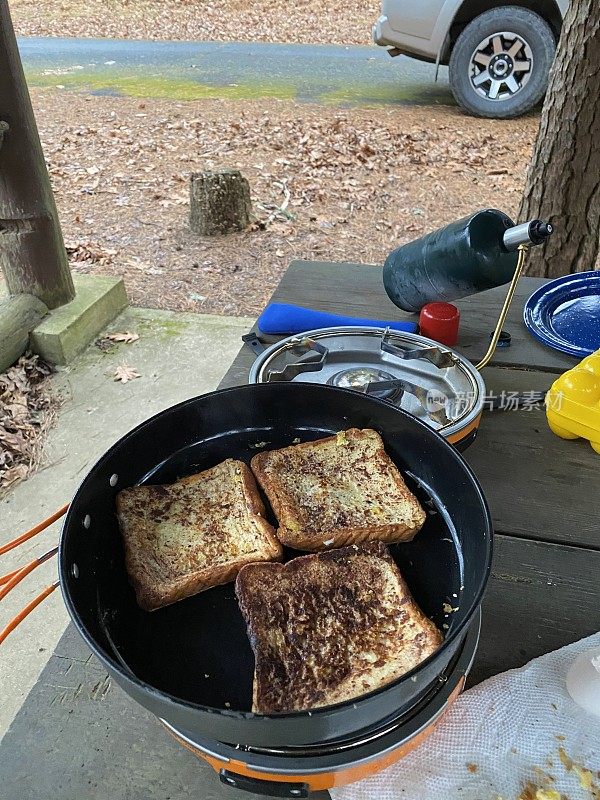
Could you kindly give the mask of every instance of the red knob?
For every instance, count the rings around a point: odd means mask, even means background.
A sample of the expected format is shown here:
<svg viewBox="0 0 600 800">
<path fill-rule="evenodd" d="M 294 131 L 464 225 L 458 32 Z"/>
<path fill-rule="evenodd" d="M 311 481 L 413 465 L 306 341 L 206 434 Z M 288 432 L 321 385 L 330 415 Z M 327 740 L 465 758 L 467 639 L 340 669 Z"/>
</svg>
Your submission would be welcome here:
<svg viewBox="0 0 600 800">
<path fill-rule="evenodd" d="M 441 302 L 433 302 L 426 305 L 421 309 L 419 321 L 419 332 L 424 336 L 432 339 L 448 346 L 453 346 L 457 343 L 460 317 L 460 312 L 455 306 L 449 303 Z"/>
</svg>

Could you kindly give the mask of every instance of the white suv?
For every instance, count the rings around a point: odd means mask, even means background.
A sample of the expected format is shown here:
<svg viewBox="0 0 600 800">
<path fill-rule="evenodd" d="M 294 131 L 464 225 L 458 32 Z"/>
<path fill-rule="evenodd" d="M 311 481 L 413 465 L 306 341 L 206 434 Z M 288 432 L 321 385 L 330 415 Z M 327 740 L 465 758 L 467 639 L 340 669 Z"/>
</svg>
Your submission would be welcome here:
<svg viewBox="0 0 600 800">
<path fill-rule="evenodd" d="M 373 37 L 376 44 L 388 47 L 391 55 L 407 55 L 429 62 L 449 65 L 450 84 L 457 102 L 469 113 L 479 116 L 501 118 L 516 117 L 528 111 L 542 99 L 547 87 L 548 77 L 569 0 L 524 0 L 507 5 L 487 0 L 382 0 L 382 13 L 373 28 Z"/>
</svg>

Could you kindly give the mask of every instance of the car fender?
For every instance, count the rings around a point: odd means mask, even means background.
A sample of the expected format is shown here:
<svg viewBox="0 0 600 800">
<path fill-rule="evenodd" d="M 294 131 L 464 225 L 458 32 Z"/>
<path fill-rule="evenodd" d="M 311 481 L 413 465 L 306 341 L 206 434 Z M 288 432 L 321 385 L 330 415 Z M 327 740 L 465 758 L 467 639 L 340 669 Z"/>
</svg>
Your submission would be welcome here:
<svg viewBox="0 0 600 800">
<path fill-rule="evenodd" d="M 463 4 L 464 0 L 446 0 L 438 16 L 431 38 L 432 49 L 436 50 L 438 62 L 444 54 L 442 51 L 446 42 L 454 19 Z M 570 0 L 555 0 L 563 19 L 568 9 Z M 508 2 L 495 5 L 511 5 L 510 0 Z"/>
<path fill-rule="evenodd" d="M 463 0 L 445 0 L 445 1 L 440 11 L 430 39 L 432 47 L 437 55 L 438 61 L 442 55 L 442 50 L 449 34 L 451 26 L 456 15 L 463 4 Z"/>
</svg>

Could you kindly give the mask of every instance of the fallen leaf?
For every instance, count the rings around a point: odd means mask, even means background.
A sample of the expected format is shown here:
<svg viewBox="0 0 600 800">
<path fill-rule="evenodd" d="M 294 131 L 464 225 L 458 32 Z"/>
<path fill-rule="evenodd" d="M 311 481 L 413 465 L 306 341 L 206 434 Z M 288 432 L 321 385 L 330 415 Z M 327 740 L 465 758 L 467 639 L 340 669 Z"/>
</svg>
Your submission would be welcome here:
<svg viewBox="0 0 600 800">
<path fill-rule="evenodd" d="M 97 339 L 94 343 L 97 348 L 101 351 L 105 353 L 113 352 L 115 348 L 115 342 L 111 341 L 106 337 L 102 337 Z"/>
<path fill-rule="evenodd" d="M 124 384 L 131 380 L 142 377 L 140 373 L 138 373 L 136 369 L 126 364 L 122 364 L 116 368 L 113 378 L 115 382 L 120 382 Z"/>
<path fill-rule="evenodd" d="M 0 485 L 4 488 L 7 488 L 16 482 L 27 477 L 28 471 L 28 467 L 24 464 L 20 464 L 7 470 L 2 473 L 2 477 Z"/>
<path fill-rule="evenodd" d="M 106 338 L 115 342 L 131 343 L 136 341 L 140 338 L 138 334 L 130 331 L 123 332 L 115 332 L 106 334 Z"/>
</svg>

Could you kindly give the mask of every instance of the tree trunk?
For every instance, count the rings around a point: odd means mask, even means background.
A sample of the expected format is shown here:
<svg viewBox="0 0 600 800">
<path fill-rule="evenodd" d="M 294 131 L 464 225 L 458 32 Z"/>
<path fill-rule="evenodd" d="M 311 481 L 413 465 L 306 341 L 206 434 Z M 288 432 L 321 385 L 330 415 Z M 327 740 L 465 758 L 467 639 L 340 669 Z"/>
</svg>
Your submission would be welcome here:
<svg viewBox="0 0 600 800">
<path fill-rule="evenodd" d="M 252 220 L 252 212 L 249 185 L 247 179 L 243 177 L 239 170 L 226 169 L 216 172 L 205 172 L 192 174 L 190 186 L 190 227 L 196 233 L 202 236 L 220 235 L 245 229 Z"/>
<path fill-rule="evenodd" d="M 528 256 L 527 274 L 551 277 L 595 268 L 600 242 L 600 89 L 600 0 L 572 0 L 564 21 L 563 29 L 551 75 L 532 161 L 529 168 L 526 187 L 519 215 L 520 219 L 542 218 L 555 224 L 555 232 L 544 246 L 533 248 Z"/>
<path fill-rule="evenodd" d="M 7 124 L 0 149 L 0 266 L 4 271 L 9 292 L 13 294 L 27 293 L 39 297 L 50 309 L 62 305 L 73 299 L 75 293 L 51 187 L 9 12 L 7 0 L 0 0 L 0 118 Z"/>
</svg>

